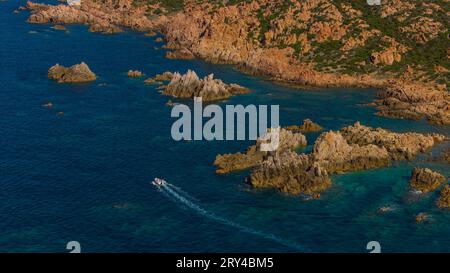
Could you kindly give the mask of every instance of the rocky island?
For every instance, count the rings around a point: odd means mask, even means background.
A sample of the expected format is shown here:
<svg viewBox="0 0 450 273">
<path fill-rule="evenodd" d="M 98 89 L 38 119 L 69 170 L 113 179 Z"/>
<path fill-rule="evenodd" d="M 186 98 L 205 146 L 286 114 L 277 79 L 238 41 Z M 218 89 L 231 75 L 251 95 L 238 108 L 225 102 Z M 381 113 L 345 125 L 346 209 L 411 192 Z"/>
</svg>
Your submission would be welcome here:
<svg viewBox="0 0 450 273">
<path fill-rule="evenodd" d="M 202 97 L 203 101 L 223 100 L 232 96 L 241 94 L 248 93 L 248 89 L 236 84 L 226 84 L 222 81 L 218 79 L 214 79 L 213 73 L 201 79 L 200 79 L 194 71 L 188 70 L 184 75 L 177 72 L 172 74 L 167 72 L 161 75 L 157 75 L 152 81 L 156 81 L 170 80 L 167 84 L 163 86 L 163 94 L 169 96 L 177 98 L 187 98 Z M 146 83 L 151 83 L 148 79 Z"/>
<path fill-rule="evenodd" d="M 90 69 L 86 63 L 82 62 L 80 64 L 76 64 L 70 67 L 65 67 L 57 64 L 48 69 L 48 77 L 53 80 L 57 81 L 59 83 L 76 83 L 94 81 L 96 80 L 96 76 Z"/>
</svg>

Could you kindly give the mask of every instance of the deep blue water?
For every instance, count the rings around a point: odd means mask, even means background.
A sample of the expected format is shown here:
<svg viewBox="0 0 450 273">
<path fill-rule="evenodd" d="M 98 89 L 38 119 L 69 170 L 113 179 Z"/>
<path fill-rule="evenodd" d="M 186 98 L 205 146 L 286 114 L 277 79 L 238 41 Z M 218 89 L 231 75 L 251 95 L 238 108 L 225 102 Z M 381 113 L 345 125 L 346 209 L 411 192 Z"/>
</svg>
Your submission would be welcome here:
<svg viewBox="0 0 450 273">
<path fill-rule="evenodd" d="M 253 93 L 233 98 L 220 104 L 280 104 L 281 125 L 299 124 L 304 118 L 311 118 L 331 131 L 359 120 L 366 125 L 383 127 L 396 131 L 409 131 L 450 133 L 449 128 L 429 125 L 425 122 L 388 119 L 376 116 L 373 108 L 360 105 L 371 101 L 377 90 L 337 89 L 305 91 L 278 85 L 257 77 L 242 74 L 230 66 L 209 64 L 199 60 L 187 61 L 165 59 L 161 44 L 139 33 L 127 32 L 114 35 L 90 34 L 85 26 L 69 26 L 67 32 L 52 29 L 50 25 L 32 25 L 25 22 L 29 12 L 16 14 L 12 11 L 25 1 L 0 1 L 0 66 L 0 252 L 66 252 L 66 242 L 74 240 L 79 241 L 84 252 L 293 252 L 297 251 L 330 252 L 366 252 L 366 243 L 373 240 L 380 241 L 383 252 L 450 252 L 450 213 L 435 208 L 436 192 L 416 201 L 408 201 L 408 178 L 414 166 L 428 166 L 450 176 L 449 165 L 426 162 L 423 155 L 413 162 L 401 162 L 389 168 L 333 176 L 333 186 L 318 200 L 306 201 L 271 190 L 254 190 L 243 182 L 247 172 L 218 176 L 212 164 L 217 153 L 244 151 L 250 141 L 176 142 L 171 139 L 170 129 L 174 119 L 170 118 L 170 108 L 165 105 L 168 98 L 159 94 L 154 86 L 145 86 L 141 79 L 129 79 L 125 73 L 130 69 L 140 69 L 149 76 L 166 71 L 184 71 L 192 69 L 202 76 L 211 73 L 227 82 L 234 82 L 253 89 Z M 56 63 L 71 65 L 84 60 L 100 78 L 94 83 L 61 85 L 47 79 L 47 69 Z M 195 199 L 193 207 L 183 205 L 179 200 L 159 192 L 149 184 L 153 177 L 162 177 Z M 416 224 L 414 218 L 419 211 L 432 214 L 433 223 Z M 382 215 L 376 213 L 378 207 L 390 204 L 396 208 L 394 212 Z M 55 105 L 50 109 L 40 106 L 50 101 Z M 434 149 L 435 154 L 448 144 L 443 143 Z M 311 145 L 318 134 L 311 134 L 308 139 Z"/>
</svg>

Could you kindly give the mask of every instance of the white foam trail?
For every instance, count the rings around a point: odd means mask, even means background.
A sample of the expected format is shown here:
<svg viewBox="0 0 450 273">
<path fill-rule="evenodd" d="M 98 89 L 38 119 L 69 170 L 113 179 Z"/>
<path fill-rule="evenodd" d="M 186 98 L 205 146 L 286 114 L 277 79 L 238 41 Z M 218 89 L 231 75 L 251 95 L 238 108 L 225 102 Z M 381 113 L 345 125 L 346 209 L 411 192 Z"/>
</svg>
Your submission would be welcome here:
<svg viewBox="0 0 450 273">
<path fill-rule="evenodd" d="M 238 229 L 243 232 L 244 232 L 258 236 L 274 241 L 288 247 L 295 249 L 299 251 L 306 251 L 306 249 L 294 242 L 287 241 L 272 234 L 262 232 L 246 227 L 222 217 L 216 215 L 204 209 L 198 205 L 192 202 L 191 200 L 195 200 L 195 198 L 189 196 L 186 192 L 182 191 L 178 188 L 166 182 L 164 185 L 159 186 L 162 192 L 172 200 L 177 201 L 190 208 L 199 214 L 204 216 L 210 219 L 217 221 L 221 223 Z"/>
</svg>

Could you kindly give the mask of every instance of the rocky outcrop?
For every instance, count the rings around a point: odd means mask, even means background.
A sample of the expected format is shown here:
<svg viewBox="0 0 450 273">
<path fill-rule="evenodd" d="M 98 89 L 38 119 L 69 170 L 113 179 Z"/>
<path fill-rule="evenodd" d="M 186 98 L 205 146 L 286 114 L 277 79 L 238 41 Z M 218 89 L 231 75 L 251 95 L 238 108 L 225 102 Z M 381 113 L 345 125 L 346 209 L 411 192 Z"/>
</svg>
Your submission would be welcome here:
<svg viewBox="0 0 450 273">
<path fill-rule="evenodd" d="M 166 58 L 172 59 L 176 59 L 189 60 L 196 58 L 195 57 L 193 53 L 187 49 L 178 49 L 180 50 L 168 51 L 166 54 Z"/>
<path fill-rule="evenodd" d="M 355 144 L 348 144 L 347 140 L 338 132 L 329 131 L 331 132 L 324 133 L 317 139 L 313 148 L 313 159 L 317 162 L 330 173 L 336 173 L 383 167 L 389 165 L 389 155 L 385 147 L 380 147 L 373 144 L 365 144 L 361 145 Z"/>
<path fill-rule="evenodd" d="M 427 168 L 415 168 L 412 173 L 410 180 L 410 186 L 414 189 L 425 193 L 433 191 L 440 187 L 447 179 L 442 175 Z"/>
<path fill-rule="evenodd" d="M 174 73 L 170 82 L 165 87 L 162 94 L 178 98 L 188 98 L 201 97 L 205 101 L 222 100 L 232 96 L 249 92 L 249 90 L 236 84 L 226 84 L 219 80 L 214 78 L 213 74 L 200 79 L 194 71 L 188 70 L 186 74 Z"/>
<path fill-rule="evenodd" d="M 416 215 L 415 219 L 416 223 L 421 223 L 426 222 L 430 220 L 430 215 L 426 213 L 420 213 Z"/>
<path fill-rule="evenodd" d="M 396 133 L 383 129 L 364 126 L 358 122 L 353 125 L 341 129 L 340 132 L 347 141 L 352 144 L 365 145 L 376 145 L 385 148 L 392 160 L 413 160 L 417 154 L 425 152 L 437 143 L 445 140 L 445 136 L 436 134 L 403 133 Z"/>
<path fill-rule="evenodd" d="M 305 119 L 304 121 L 303 119 L 303 124 L 299 126 L 295 125 L 290 126 L 286 127 L 286 129 L 294 132 L 307 133 L 315 132 L 319 132 L 323 130 L 323 129 L 319 124 L 315 123 L 309 119 Z"/>
<path fill-rule="evenodd" d="M 283 192 L 291 194 L 301 194 L 299 193 L 311 194 L 320 192 L 328 188 L 331 184 L 331 180 L 328 175 L 327 172 L 319 163 L 315 162 L 311 155 L 302 154 L 298 154 L 292 151 L 283 151 L 270 156 L 253 170 L 249 179 L 251 184 L 256 188 L 275 188 Z"/>
<path fill-rule="evenodd" d="M 261 151 L 261 144 L 266 142 L 261 138 L 259 138 L 255 145 L 250 146 L 247 150 L 245 154 L 240 153 L 219 155 L 216 158 L 214 164 L 217 168 L 216 173 L 221 174 L 242 170 L 254 167 L 261 163 L 266 156 L 270 154 L 269 152 Z M 306 137 L 300 133 L 294 133 L 288 130 L 282 128 L 279 133 L 279 144 L 278 148 L 276 152 L 284 151 L 288 150 L 292 150 L 298 147 L 303 147 L 307 145 Z"/>
<path fill-rule="evenodd" d="M 136 70 L 130 70 L 127 72 L 127 76 L 130 77 L 142 77 L 143 75 L 144 74 L 140 71 Z"/>
<path fill-rule="evenodd" d="M 450 208 L 450 185 L 446 185 L 441 191 L 440 196 L 437 202 L 438 207 L 441 208 Z"/>
<path fill-rule="evenodd" d="M 82 62 L 82 63 L 74 65 L 70 67 L 65 67 L 58 64 L 51 67 L 48 71 L 48 77 L 51 79 L 56 81 L 60 83 L 70 83 L 87 82 L 96 80 L 96 76 L 90 69 L 86 63 Z"/>
<path fill-rule="evenodd" d="M 379 112 L 377 114 L 384 116 L 398 118 L 420 119 L 425 118 L 430 122 L 434 124 L 446 125 L 450 125 L 450 93 L 440 86 L 419 84 L 405 81 L 392 81 L 388 88 L 378 94 L 379 100 L 377 103 Z"/>
</svg>

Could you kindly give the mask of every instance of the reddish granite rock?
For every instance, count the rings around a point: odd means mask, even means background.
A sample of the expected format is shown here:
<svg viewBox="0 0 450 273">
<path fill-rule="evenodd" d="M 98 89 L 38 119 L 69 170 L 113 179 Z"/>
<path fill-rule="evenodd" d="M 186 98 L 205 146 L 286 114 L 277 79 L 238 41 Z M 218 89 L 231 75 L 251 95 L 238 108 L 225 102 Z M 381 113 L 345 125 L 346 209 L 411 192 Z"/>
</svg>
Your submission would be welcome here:
<svg viewBox="0 0 450 273">
<path fill-rule="evenodd" d="M 54 65 L 48 71 L 48 77 L 51 79 L 56 81 L 60 83 L 68 83 L 87 82 L 96 80 L 96 76 L 90 69 L 86 63 L 82 62 L 82 63 L 74 65 L 70 67 L 65 67 L 58 64 Z"/>
<path fill-rule="evenodd" d="M 437 202 L 438 207 L 441 208 L 450 208 L 450 185 L 446 185 L 441 191 L 440 196 Z"/>
<path fill-rule="evenodd" d="M 139 77 L 143 76 L 143 73 L 141 71 L 135 70 L 129 70 L 127 73 L 128 77 Z"/>
<path fill-rule="evenodd" d="M 165 87 L 163 93 L 165 95 L 180 98 L 187 98 L 202 97 L 203 101 L 221 100 L 232 96 L 249 92 L 249 90 L 236 84 L 226 84 L 219 80 L 214 78 L 213 74 L 200 79 L 194 71 L 188 70 L 187 73 L 182 75 L 178 72 L 174 73 L 172 79 Z"/>
<path fill-rule="evenodd" d="M 239 153 L 231 154 L 217 155 L 214 164 L 217 168 L 216 173 L 221 174 L 242 170 L 254 167 L 261 163 L 268 154 L 270 154 L 269 152 L 265 152 L 260 150 L 261 144 L 265 142 L 259 137 L 256 144 L 249 147 L 245 154 Z M 276 152 L 288 150 L 292 150 L 298 147 L 303 147 L 307 145 L 306 137 L 300 133 L 294 133 L 290 131 L 285 129 L 281 129 L 279 136 L 279 144 L 278 148 Z"/>
<path fill-rule="evenodd" d="M 315 123 L 309 119 L 305 119 L 303 122 L 303 124 L 299 126 L 295 125 L 289 126 L 285 128 L 288 130 L 290 130 L 294 132 L 299 132 L 303 133 L 316 132 L 322 131 L 323 129 L 319 124 Z"/>
<path fill-rule="evenodd" d="M 427 168 L 415 168 L 412 173 L 410 180 L 410 185 L 413 189 L 418 190 L 425 193 L 436 190 L 439 187 L 446 181 L 446 178 L 442 175 Z"/>
</svg>

